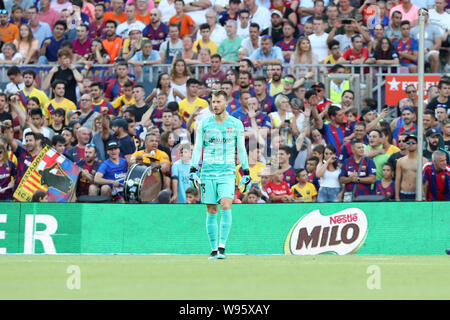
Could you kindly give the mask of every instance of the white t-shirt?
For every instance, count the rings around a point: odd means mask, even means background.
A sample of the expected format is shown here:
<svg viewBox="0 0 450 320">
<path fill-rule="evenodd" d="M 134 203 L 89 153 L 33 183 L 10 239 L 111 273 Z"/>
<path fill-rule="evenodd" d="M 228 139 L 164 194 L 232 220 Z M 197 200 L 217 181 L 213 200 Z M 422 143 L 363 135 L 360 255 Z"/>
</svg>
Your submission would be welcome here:
<svg viewBox="0 0 450 320">
<path fill-rule="evenodd" d="M 9 94 L 14 94 L 21 90 L 25 87 L 25 84 L 23 83 L 17 85 L 11 82 L 9 82 L 6 86 L 4 93 Z"/>
<path fill-rule="evenodd" d="M 130 24 L 126 21 L 118 26 L 116 30 L 116 34 L 121 37 L 125 38 L 129 38 L 129 36 L 128 34 L 130 29 L 133 28 L 137 28 L 142 32 L 145 27 L 146 27 L 144 23 L 140 21 L 137 20 L 136 22 Z"/>
<path fill-rule="evenodd" d="M 41 127 L 40 133 L 45 137 L 51 140 L 53 136 L 54 135 L 52 130 L 47 127 Z M 23 137 L 22 144 L 25 145 L 26 143 L 25 139 L 25 135 L 29 132 L 32 132 L 32 129 L 28 127 L 23 132 Z"/>
<path fill-rule="evenodd" d="M 260 47 L 261 43 L 261 37 L 258 38 L 258 48 L 254 48 L 251 41 L 250 37 L 249 37 L 245 39 L 244 39 L 241 44 L 241 47 L 247 49 L 249 56 L 257 49 Z"/>
<path fill-rule="evenodd" d="M 267 8 L 260 6 L 258 6 L 257 10 L 251 19 L 250 22 L 259 24 L 260 30 L 263 30 L 270 27 L 271 25 L 271 17 L 270 12 Z"/>
<path fill-rule="evenodd" d="M 206 17 L 205 15 L 207 10 L 213 7 L 210 7 L 202 10 L 190 11 L 185 13 L 190 16 L 195 22 L 198 26 L 199 26 L 204 23 L 206 23 Z M 196 1 L 198 0 L 186 0 L 184 1 L 186 5 Z"/>
<path fill-rule="evenodd" d="M 317 56 L 319 62 L 323 61 L 329 55 L 327 43 L 328 33 L 325 33 L 320 36 L 318 36 L 315 34 L 309 35 L 308 37 L 310 41 L 312 50 Z"/>
<path fill-rule="evenodd" d="M 243 39 L 245 39 L 249 38 L 249 30 L 250 24 L 248 24 L 246 28 L 241 28 L 240 23 L 241 22 L 238 22 L 237 35 L 239 36 Z"/>
<path fill-rule="evenodd" d="M 450 14 L 444 11 L 445 12 L 441 14 L 437 13 L 436 9 L 432 9 L 430 10 L 429 11 L 429 23 L 437 25 L 440 29 L 443 34 L 448 28 L 450 31 Z"/>
<path fill-rule="evenodd" d="M 21 53 L 20 52 L 16 52 L 12 58 L 11 60 L 13 61 L 17 59 L 21 59 L 20 60 L 19 64 L 22 64 L 23 60 L 23 57 Z M 0 53 L 0 60 L 5 60 L 5 57 L 3 53 Z"/>
<path fill-rule="evenodd" d="M 320 179 L 319 181 L 320 187 L 335 188 L 340 188 L 339 175 L 341 171 L 339 167 L 336 170 L 332 171 L 328 171 L 328 169 L 326 170 L 324 174 Z"/>
</svg>

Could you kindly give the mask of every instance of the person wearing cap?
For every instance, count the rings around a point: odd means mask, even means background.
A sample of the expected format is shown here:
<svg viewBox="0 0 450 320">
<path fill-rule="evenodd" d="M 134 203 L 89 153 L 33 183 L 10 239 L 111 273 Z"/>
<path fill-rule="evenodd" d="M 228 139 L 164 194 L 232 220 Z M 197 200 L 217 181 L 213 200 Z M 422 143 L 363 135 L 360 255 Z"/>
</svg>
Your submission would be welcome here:
<svg viewBox="0 0 450 320">
<path fill-rule="evenodd" d="M 422 181 L 423 185 L 423 190 L 425 197 L 427 201 L 450 201 L 450 168 L 447 162 L 447 157 L 446 152 L 439 150 L 433 152 L 431 161 L 425 164 L 423 168 L 423 177 Z"/>
<path fill-rule="evenodd" d="M 101 196 L 112 196 L 117 200 L 123 197 L 123 187 L 128 169 L 128 164 L 126 160 L 120 156 L 120 148 L 117 141 L 111 141 L 107 143 L 106 148 L 109 158 L 102 163 L 95 174 L 94 179 L 94 183 L 101 186 L 100 189 Z"/>
<path fill-rule="evenodd" d="M 316 93 L 318 99 L 317 108 L 321 113 L 325 111 L 333 102 L 325 97 L 325 93 L 326 93 L 325 89 L 325 85 L 321 82 L 315 82 L 311 87 Z"/>
<path fill-rule="evenodd" d="M 426 148 L 423 151 L 423 156 L 429 160 L 427 161 L 431 161 L 433 152 L 439 149 L 441 145 L 441 141 L 443 141 L 442 135 L 441 134 L 438 130 L 434 128 L 431 128 L 427 130 L 425 135 L 427 144 Z"/>
<path fill-rule="evenodd" d="M 135 151 L 136 148 L 128 132 L 128 124 L 127 120 L 122 118 L 118 118 L 118 119 L 111 121 L 112 136 L 111 141 L 115 141 L 119 144 L 120 148 L 120 156 L 125 158 L 130 163 L 131 156 Z"/>
<path fill-rule="evenodd" d="M 53 116 L 56 109 L 60 108 L 64 109 L 66 114 L 65 123 L 68 123 L 70 118 L 69 112 L 77 110 L 76 105 L 70 100 L 65 97 L 65 92 L 67 84 L 64 80 L 55 80 L 52 84 L 52 88 L 54 96 L 54 99 L 50 100 L 48 104 L 44 108 L 45 115 L 48 121 L 49 125 L 53 124 Z"/>
<path fill-rule="evenodd" d="M 71 110 L 66 114 L 67 116 L 67 122 L 69 125 L 74 122 L 79 121 L 79 117 L 81 113 L 79 110 Z"/>
<path fill-rule="evenodd" d="M 283 17 L 280 11 L 276 10 L 272 10 L 270 13 L 270 24 L 267 28 L 262 28 L 262 26 L 258 24 L 260 28 L 261 31 L 260 36 L 270 36 L 272 39 L 272 43 L 276 43 L 282 40 L 283 36 Z M 254 23 L 256 22 L 251 22 Z"/>
<path fill-rule="evenodd" d="M 143 41 L 148 40 L 148 38 L 144 37 L 141 29 L 135 26 L 131 26 L 128 32 L 128 38 L 124 38 L 122 57 L 124 60 L 128 61 L 137 53 L 141 51 L 142 47 Z"/>
<path fill-rule="evenodd" d="M 395 177 L 395 201 L 414 201 L 416 197 L 416 185 L 417 163 L 418 158 L 417 145 L 417 131 L 413 131 L 406 137 L 406 142 L 408 151 L 407 155 L 397 160 L 396 170 Z M 429 161 L 423 157 L 421 162 L 424 164 Z"/>
<path fill-rule="evenodd" d="M 136 12 L 137 12 L 135 4 L 130 3 L 126 7 L 125 12 L 127 19 L 126 21 L 118 25 L 116 32 L 117 36 L 124 38 L 128 38 L 129 36 L 129 31 L 133 28 L 134 28 L 138 29 L 141 33 L 141 35 L 144 28 L 145 28 L 145 24 L 142 22 L 136 19 Z"/>
</svg>

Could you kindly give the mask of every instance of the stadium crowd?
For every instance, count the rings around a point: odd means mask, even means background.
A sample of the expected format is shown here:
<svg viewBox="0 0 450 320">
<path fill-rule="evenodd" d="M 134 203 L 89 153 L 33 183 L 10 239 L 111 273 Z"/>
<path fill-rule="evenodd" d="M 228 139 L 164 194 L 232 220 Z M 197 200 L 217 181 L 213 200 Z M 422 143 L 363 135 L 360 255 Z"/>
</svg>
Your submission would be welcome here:
<svg viewBox="0 0 450 320">
<path fill-rule="evenodd" d="M 398 66 L 411 73 L 417 72 L 419 8 L 425 9 L 425 52 L 426 72 L 444 73 L 450 70 L 448 50 L 450 24 L 449 3 L 444 0 L 363 1 L 351 0 L 210 0 L 130 0 L 92 1 L 0 0 L 1 65 L 6 65 L 9 82 L 0 95 L 0 201 L 10 201 L 25 172 L 42 149 L 48 145 L 78 165 L 81 171 L 75 195 L 112 196 L 115 202 L 123 202 L 123 189 L 128 168 L 135 163 L 159 165 L 162 175 L 162 191 L 159 201 L 169 203 L 199 203 L 199 193 L 190 187 L 188 178 L 195 131 L 200 121 L 213 114 L 210 104 L 210 93 L 221 89 L 228 94 L 228 113 L 243 122 L 253 186 L 244 194 L 237 188 L 235 203 L 353 201 L 357 196 L 380 195 L 390 200 L 415 200 L 418 135 L 424 134 L 423 184 L 425 200 L 450 200 L 450 118 L 450 78 L 443 74 L 438 85 L 428 88 L 423 117 L 424 132 L 417 132 L 418 93 L 414 84 L 405 88 L 406 97 L 393 106 L 379 106 L 382 102 L 367 97 L 356 106 L 355 91 L 348 80 L 332 80 L 328 91 L 323 82 L 313 82 L 314 69 L 301 65 L 322 64 L 321 73 L 348 74 L 348 64 L 370 64 Z M 98 64 L 112 65 L 113 74 L 97 81 L 82 76 L 80 65 L 85 69 Z M 148 75 L 151 70 L 155 76 L 156 87 L 149 91 L 136 79 L 139 74 Z M 52 65 L 50 71 L 38 81 L 36 71 L 27 65 Z M 192 68 L 198 64 L 210 65 L 195 78 Z M 33 201 L 46 201 L 46 192 L 36 191 Z M 237 181 L 244 174 L 237 164 Z M 161 64 L 171 65 L 167 72 L 162 72 Z"/>
</svg>

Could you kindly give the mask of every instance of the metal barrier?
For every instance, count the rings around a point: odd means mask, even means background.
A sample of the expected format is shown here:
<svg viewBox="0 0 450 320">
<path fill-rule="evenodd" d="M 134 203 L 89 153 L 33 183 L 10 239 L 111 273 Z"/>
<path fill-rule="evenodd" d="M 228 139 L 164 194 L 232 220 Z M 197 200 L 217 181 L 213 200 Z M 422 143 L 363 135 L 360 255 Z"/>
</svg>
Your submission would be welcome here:
<svg viewBox="0 0 450 320">
<path fill-rule="evenodd" d="M 379 109 L 381 109 L 384 98 L 383 93 L 385 82 L 384 77 L 387 75 L 406 75 L 398 72 L 403 68 L 399 65 L 352 64 L 342 64 L 348 71 L 342 78 L 351 80 L 352 85 L 351 89 L 355 92 L 355 105 L 359 106 L 361 101 L 367 97 L 376 98 L 379 103 Z M 329 92 L 329 84 L 332 79 L 336 79 L 341 77 L 340 75 L 330 74 L 329 69 L 332 65 L 316 64 L 283 64 L 283 74 L 292 73 L 298 78 L 303 77 L 309 71 L 313 70 L 313 77 L 306 82 L 307 89 L 313 83 L 317 81 L 323 82 L 326 86 L 327 92 Z M 171 67 L 169 64 L 160 64 L 158 65 L 146 66 L 141 73 L 136 72 L 134 67 L 130 65 L 130 74 L 134 76 L 137 82 L 145 84 L 146 89 L 153 89 L 156 83 L 159 72 L 169 72 Z M 92 65 L 89 69 L 82 65 L 76 65 L 77 69 L 81 72 L 83 76 L 95 80 L 102 81 L 113 75 L 113 65 Z M 36 70 L 38 75 L 37 80 L 38 86 L 54 65 L 52 65 L 19 65 L 19 68 L 23 70 L 29 68 Z M 210 64 L 197 64 L 188 66 L 192 71 L 194 77 L 199 78 L 208 71 Z M 0 65 L 0 87 L 4 87 L 9 81 L 7 74 L 7 69 L 13 65 Z M 221 67 L 223 71 L 233 68 L 237 68 L 239 64 L 223 64 Z M 266 71 L 262 69 L 258 69 L 252 74 L 257 75 L 263 75 Z"/>
</svg>

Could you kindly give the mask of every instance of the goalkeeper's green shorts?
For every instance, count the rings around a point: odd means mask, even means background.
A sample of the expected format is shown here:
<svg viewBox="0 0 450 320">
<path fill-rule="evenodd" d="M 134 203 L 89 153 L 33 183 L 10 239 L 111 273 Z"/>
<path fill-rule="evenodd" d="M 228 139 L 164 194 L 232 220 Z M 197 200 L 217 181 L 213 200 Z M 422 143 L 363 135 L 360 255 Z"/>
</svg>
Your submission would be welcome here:
<svg viewBox="0 0 450 320">
<path fill-rule="evenodd" d="M 236 176 L 228 176 L 226 177 L 222 177 L 218 179 L 213 179 L 201 178 L 201 199 L 202 203 L 207 204 L 218 204 L 222 198 L 227 198 L 234 199 L 235 193 L 235 186 Z"/>
</svg>

